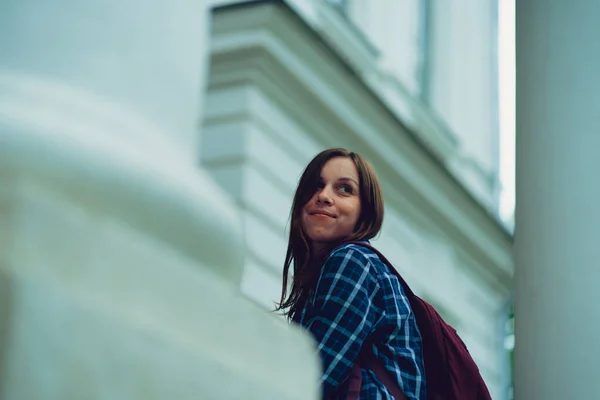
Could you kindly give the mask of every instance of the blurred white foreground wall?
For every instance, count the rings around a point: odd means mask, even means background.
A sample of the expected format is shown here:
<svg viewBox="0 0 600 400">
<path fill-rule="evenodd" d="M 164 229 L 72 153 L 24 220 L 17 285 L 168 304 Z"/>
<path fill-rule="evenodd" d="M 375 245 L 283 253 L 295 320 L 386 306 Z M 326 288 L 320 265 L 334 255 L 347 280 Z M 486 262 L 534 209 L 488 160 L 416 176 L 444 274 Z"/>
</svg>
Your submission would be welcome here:
<svg viewBox="0 0 600 400">
<path fill-rule="evenodd" d="M 0 7 L 0 399 L 308 399 L 317 397 L 317 362 L 308 338 L 237 295 L 244 257 L 239 214 L 232 202 L 196 164 L 198 130 L 206 64 L 207 6 L 200 0 L 127 0 L 7 0 Z"/>
</svg>

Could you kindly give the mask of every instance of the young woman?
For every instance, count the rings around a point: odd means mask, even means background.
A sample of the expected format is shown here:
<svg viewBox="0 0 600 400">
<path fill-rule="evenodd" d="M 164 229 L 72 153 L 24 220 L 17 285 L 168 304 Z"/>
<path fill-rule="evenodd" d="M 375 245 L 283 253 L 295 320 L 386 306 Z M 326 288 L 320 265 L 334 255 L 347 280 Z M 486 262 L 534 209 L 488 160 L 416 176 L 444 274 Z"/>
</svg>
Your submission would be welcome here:
<svg viewBox="0 0 600 400">
<path fill-rule="evenodd" d="M 342 149 L 329 149 L 318 154 L 308 165 L 302 175 L 292 205 L 290 235 L 283 273 L 283 285 L 281 301 L 278 306 L 292 320 L 310 331 L 315 338 L 322 362 L 323 372 L 321 381 L 324 399 L 346 399 L 348 395 L 349 378 L 364 346 L 372 346 L 372 352 L 408 399 L 426 399 L 425 382 L 421 337 L 408 301 L 397 279 L 372 250 L 348 241 L 367 241 L 377 235 L 381 228 L 384 211 L 383 198 L 378 180 L 371 166 L 358 154 Z M 393 399 L 392 395 L 372 370 L 361 365 L 360 399 Z M 291 265 L 293 269 L 291 288 L 288 294 L 288 274 Z"/>
</svg>

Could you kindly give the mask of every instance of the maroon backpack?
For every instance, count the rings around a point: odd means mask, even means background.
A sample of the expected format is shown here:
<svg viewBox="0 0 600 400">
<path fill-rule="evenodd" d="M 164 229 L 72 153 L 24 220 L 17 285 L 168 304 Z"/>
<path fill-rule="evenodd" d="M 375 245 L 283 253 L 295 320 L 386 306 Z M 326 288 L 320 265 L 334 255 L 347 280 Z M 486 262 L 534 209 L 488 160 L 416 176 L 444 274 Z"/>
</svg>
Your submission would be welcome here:
<svg viewBox="0 0 600 400">
<path fill-rule="evenodd" d="M 489 392 L 480 374 L 477 366 L 454 328 L 447 324 L 432 306 L 414 294 L 408 285 L 389 261 L 376 249 L 364 242 L 350 242 L 350 243 L 368 248 L 378 255 L 381 259 L 398 278 L 409 301 L 422 337 L 427 395 L 427 400 L 492 400 Z M 365 342 L 359 356 L 359 360 L 352 371 L 349 381 L 347 400 L 358 399 L 362 380 L 360 366 L 372 370 L 396 400 L 402 400 L 406 399 L 399 386 L 372 352 L 371 342 Z"/>
</svg>

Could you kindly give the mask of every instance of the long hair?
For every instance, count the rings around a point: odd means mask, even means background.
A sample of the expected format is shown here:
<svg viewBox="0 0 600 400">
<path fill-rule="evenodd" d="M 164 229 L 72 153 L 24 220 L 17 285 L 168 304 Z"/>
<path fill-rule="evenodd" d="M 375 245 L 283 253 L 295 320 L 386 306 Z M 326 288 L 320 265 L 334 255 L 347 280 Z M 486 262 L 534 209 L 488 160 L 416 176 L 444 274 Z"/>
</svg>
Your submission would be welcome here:
<svg viewBox="0 0 600 400">
<path fill-rule="evenodd" d="M 283 278 L 281 298 L 274 311 L 283 311 L 288 318 L 293 319 L 299 309 L 300 303 L 308 293 L 317 283 L 324 254 L 311 254 L 311 243 L 302 226 L 302 212 L 303 208 L 316 192 L 320 181 L 322 168 L 330 159 L 337 157 L 343 157 L 351 159 L 356 166 L 359 177 L 359 194 L 361 202 L 361 211 L 353 233 L 342 241 L 363 240 L 370 240 L 378 234 L 382 226 L 384 213 L 384 203 L 380 185 L 374 170 L 369 163 L 358 154 L 342 148 L 334 148 L 323 151 L 313 158 L 302 174 L 295 194 L 290 214 L 290 228 L 288 245 L 283 270 Z M 293 267 L 292 283 L 288 294 L 289 267 Z M 336 244 L 334 242 L 328 250 L 331 251 Z"/>
</svg>

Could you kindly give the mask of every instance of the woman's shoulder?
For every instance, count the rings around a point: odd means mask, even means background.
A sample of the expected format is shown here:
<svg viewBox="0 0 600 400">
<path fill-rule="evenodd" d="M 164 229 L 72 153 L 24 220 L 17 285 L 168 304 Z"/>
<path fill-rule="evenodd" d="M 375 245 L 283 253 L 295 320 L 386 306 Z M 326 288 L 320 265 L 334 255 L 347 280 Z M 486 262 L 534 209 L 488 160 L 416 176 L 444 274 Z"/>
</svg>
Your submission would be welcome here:
<svg viewBox="0 0 600 400">
<path fill-rule="evenodd" d="M 375 251 L 368 247 L 371 243 L 364 241 L 365 246 L 354 243 L 348 243 L 339 245 L 330 253 L 329 260 L 333 262 L 338 261 L 349 260 L 355 264 L 358 264 L 370 270 L 379 278 L 385 277 L 391 274 L 388 267 Z"/>
<path fill-rule="evenodd" d="M 365 246 L 353 243 L 348 243 L 342 244 L 333 249 L 328 257 L 328 261 L 341 260 L 351 261 L 353 263 L 362 265 L 365 267 L 374 267 L 382 265 L 382 262 L 376 253 L 368 247 L 369 243 L 365 241 Z"/>
<path fill-rule="evenodd" d="M 367 247 L 369 243 L 365 241 L 365 246 L 355 243 L 345 243 L 341 244 L 336 247 L 331 251 L 330 255 L 336 255 L 352 253 L 357 253 L 357 256 L 371 258 L 377 255 L 371 249 Z"/>
<path fill-rule="evenodd" d="M 361 285 L 378 285 L 379 278 L 380 274 L 378 264 L 380 262 L 377 254 L 368 248 L 357 244 L 346 243 L 338 246 L 333 249 L 326 260 L 321 271 L 321 279 L 328 279 L 337 280 L 343 277 L 343 281 L 347 283 L 354 282 Z"/>
</svg>

